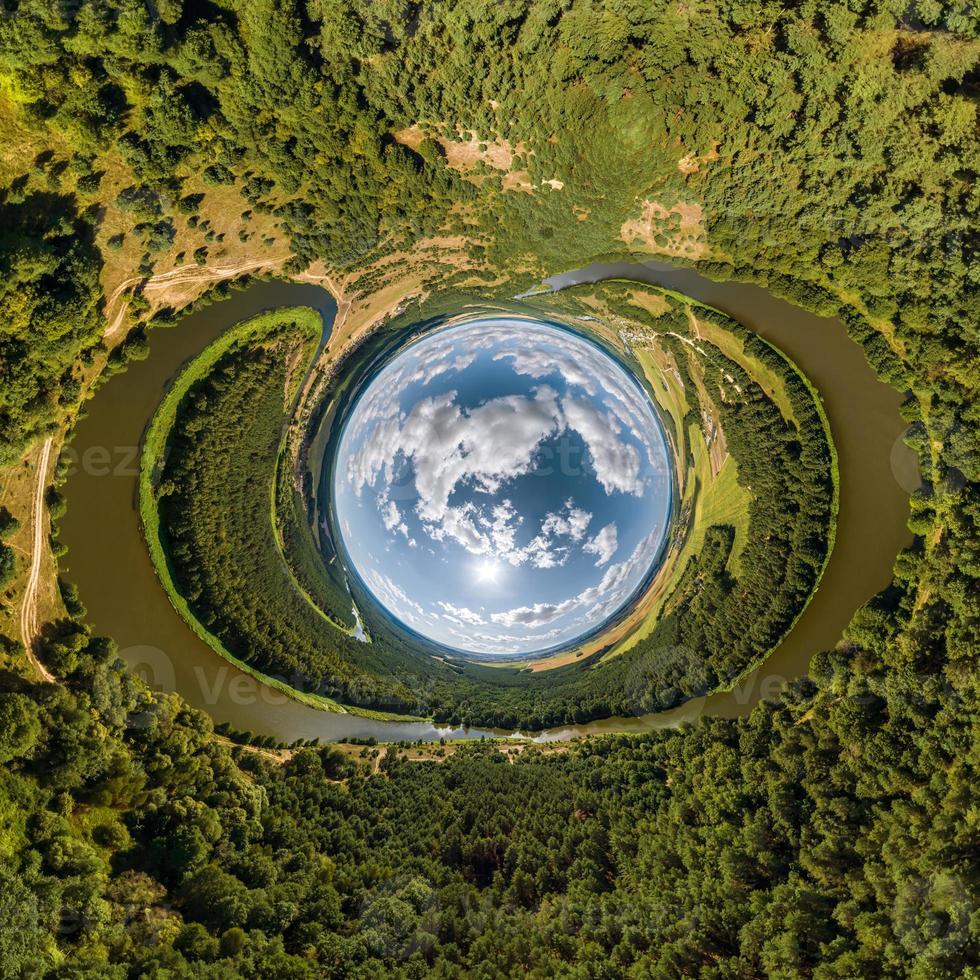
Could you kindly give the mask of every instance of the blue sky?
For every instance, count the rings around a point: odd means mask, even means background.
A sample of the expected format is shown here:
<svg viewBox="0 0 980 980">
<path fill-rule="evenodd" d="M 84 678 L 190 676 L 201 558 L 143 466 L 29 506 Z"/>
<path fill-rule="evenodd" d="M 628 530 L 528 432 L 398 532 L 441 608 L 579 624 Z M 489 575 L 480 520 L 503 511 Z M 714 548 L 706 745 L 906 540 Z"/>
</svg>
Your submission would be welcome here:
<svg viewBox="0 0 980 980">
<path fill-rule="evenodd" d="M 345 548 L 361 580 L 383 606 L 412 629 L 445 645 L 483 657 L 540 652 L 567 644 L 610 619 L 635 593 L 659 556 L 667 531 L 671 501 L 670 453 L 660 422 L 646 392 L 618 363 L 595 344 L 562 327 L 518 317 L 483 317 L 453 324 L 426 335 L 399 351 L 368 385 L 349 414 L 338 450 L 334 474 L 334 510 Z"/>
</svg>

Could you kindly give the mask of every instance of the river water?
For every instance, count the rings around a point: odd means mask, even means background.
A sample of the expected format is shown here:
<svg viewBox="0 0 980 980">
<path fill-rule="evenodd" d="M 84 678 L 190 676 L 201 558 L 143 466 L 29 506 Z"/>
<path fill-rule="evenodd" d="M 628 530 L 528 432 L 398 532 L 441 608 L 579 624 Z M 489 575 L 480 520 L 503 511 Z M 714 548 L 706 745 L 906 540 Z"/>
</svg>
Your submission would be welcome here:
<svg viewBox="0 0 980 980">
<path fill-rule="evenodd" d="M 337 310 L 332 297 L 321 287 L 274 281 L 256 283 L 182 319 L 177 327 L 149 332 L 150 357 L 107 381 L 90 402 L 68 450 L 73 469 L 64 489 L 69 511 L 61 522 L 61 538 L 70 550 L 62 561 L 63 574 L 78 586 L 92 628 L 115 639 L 126 662 L 158 690 L 179 691 L 188 702 L 236 728 L 286 740 L 319 737 L 322 741 L 373 736 L 381 740 L 464 738 L 506 734 L 489 730 L 444 728 L 427 722 L 387 722 L 311 709 L 256 681 L 219 657 L 185 625 L 158 583 L 140 532 L 137 505 L 138 451 L 142 434 L 160 400 L 181 367 L 230 326 L 262 311 L 288 305 L 307 305 L 319 309 L 328 328 Z M 760 698 L 774 696 L 786 682 L 805 674 L 812 654 L 835 645 L 854 610 L 888 583 L 896 553 L 912 539 L 905 525 L 909 493 L 918 483 L 914 456 L 899 440 L 906 426 L 897 412 L 901 396 L 878 380 L 839 320 L 815 316 L 748 284 L 712 282 L 692 270 L 646 263 L 597 265 L 547 281 L 556 287 L 617 277 L 665 285 L 725 311 L 783 350 L 808 376 L 823 398 L 840 459 L 840 507 L 836 545 L 819 588 L 793 630 L 762 666 L 731 691 L 694 700 L 673 711 L 634 718 L 614 718 L 537 733 L 538 741 L 609 732 L 642 732 L 694 720 L 702 714 L 726 717 L 745 715 Z"/>
</svg>

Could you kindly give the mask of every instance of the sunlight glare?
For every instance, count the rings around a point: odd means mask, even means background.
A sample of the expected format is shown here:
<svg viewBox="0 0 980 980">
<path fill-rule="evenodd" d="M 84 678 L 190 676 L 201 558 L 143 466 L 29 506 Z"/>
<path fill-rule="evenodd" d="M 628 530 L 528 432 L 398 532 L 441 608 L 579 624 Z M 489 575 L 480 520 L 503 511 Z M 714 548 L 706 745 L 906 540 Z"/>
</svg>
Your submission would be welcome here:
<svg viewBox="0 0 980 980">
<path fill-rule="evenodd" d="M 498 563 L 491 559 L 485 559 L 476 566 L 476 578 L 477 582 L 489 584 L 496 584 L 500 573 L 500 567 Z"/>
</svg>

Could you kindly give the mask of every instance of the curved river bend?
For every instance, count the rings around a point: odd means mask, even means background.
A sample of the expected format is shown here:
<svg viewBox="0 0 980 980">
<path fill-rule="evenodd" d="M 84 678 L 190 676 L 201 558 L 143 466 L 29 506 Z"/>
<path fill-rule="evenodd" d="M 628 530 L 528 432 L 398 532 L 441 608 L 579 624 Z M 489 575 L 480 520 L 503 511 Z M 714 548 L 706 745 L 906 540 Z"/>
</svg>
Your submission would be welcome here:
<svg viewBox="0 0 980 980">
<path fill-rule="evenodd" d="M 67 451 L 74 466 L 64 490 L 69 506 L 59 534 L 69 550 L 63 563 L 65 576 L 78 585 L 92 628 L 115 638 L 126 661 L 157 690 L 177 690 L 191 704 L 235 728 L 288 741 L 318 737 L 323 741 L 373 736 L 381 740 L 465 738 L 505 734 L 488 730 L 443 728 L 428 722 L 387 722 L 311 709 L 256 681 L 219 657 L 186 627 L 158 583 L 141 535 L 137 507 L 138 449 L 143 431 L 167 388 L 182 367 L 228 327 L 262 311 L 291 304 L 319 308 L 327 331 L 337 310 L 332 297 L 320 287 L 275 281 L 258 283 L 183 318 L 177 328 L 149 332 L 150 357 L 107 381 L 88 406 Z M 597 265 L 547 281 L 557 287 L 617 277 L 666 286 L 721 309 L 782 349 L 807 374 L 823 398 L 840 459 L 840 506 L 836 544 L 821 584 L 793 630 L 767 660 L 731 691 L 692 701 L 670 712 L 633 718 L 610 718 L 538 733 L 538 741 L 609 732 L 643 732 L 692 720 L 702 714 L 733 718 L 747 713 L 759 699 L 774 696 L 785 682 L 805 674 L 812 654 L 836 644 L 855 609 L 889 583 L 896 553 L 911 540 L 906 524 L 909 492 L 918 484 L 914 456 L 899 440 L 906 427 L 898 413 L 901 395 L 878 380 L 839 320 L 817 317 L 748 284 L 710 281 L 692 270 L 647 263 Z"/>
</svg>

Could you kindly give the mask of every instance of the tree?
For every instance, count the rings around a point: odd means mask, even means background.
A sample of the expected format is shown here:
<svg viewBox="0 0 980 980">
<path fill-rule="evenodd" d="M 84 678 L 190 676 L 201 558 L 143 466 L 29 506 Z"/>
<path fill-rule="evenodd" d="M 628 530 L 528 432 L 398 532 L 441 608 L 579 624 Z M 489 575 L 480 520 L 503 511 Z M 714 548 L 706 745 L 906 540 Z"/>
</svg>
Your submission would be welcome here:
<svg viewBox="0 0 980 980">
<path fill-rule="evenodd" d="M 0 693 L 0 762 L 8 762 L 14 759 L 28 757 L 35 746 L 42 731 L 34 701 L 28 695 L 12 692 Z"/>
</svg>

